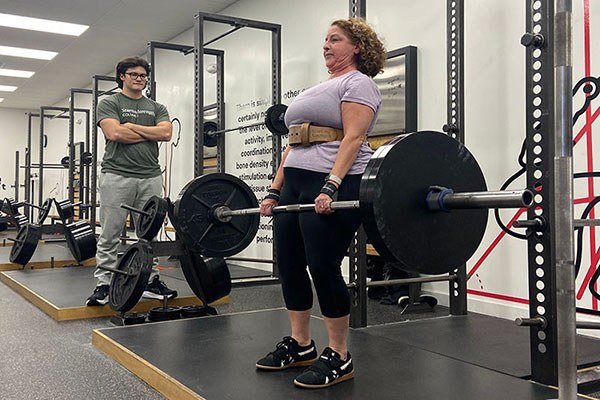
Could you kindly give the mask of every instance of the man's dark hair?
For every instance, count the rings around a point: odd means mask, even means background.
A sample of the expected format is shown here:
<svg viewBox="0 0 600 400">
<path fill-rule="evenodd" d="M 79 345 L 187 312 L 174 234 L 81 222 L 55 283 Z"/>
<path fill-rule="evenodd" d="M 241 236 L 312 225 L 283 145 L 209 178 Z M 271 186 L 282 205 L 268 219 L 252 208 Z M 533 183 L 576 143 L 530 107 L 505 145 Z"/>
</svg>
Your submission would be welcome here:
<svg viewBox="0 0 600 400">
<path fill-rule="evenodd" d="M 149 63 L 145 60 L 139 57 L 128 57 L 120 61 L 119 61 L 116 67 L 116 73 L 115 80 L 119 88 L 123 89 L 123 82 L 120 76 L 126 72 L 130 68 L 141 66 L 146 70 L 146 74 L 150 75 L 151 69 Z"/>
</svg>

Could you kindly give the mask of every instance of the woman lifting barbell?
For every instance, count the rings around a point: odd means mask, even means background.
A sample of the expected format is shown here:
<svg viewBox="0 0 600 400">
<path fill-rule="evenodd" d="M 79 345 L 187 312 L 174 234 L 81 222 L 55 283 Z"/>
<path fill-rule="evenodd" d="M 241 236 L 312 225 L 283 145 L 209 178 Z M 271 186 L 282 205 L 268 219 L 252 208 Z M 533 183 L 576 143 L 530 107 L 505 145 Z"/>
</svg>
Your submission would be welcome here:
<svg viewBox="0 0 600 400">
<path fill-rule="evenodd" d="M 293 381 L 298 386 L 308 388 L 326 387 L 353 378 L 353 365 L 346 341 L 349 325 L 350 297 L 341 272 L 341 262 L 360 223 L 360 215 L 344 210 L 333 212 L 330 205 L 334 199 L 347 200 L 358 198 L 361 176 L 373 152 L 366 143 L 366 136 L 373 128 L 381 102 L 381 94 L 372 78 L 382 71 L 386 56 L 383 44 L 369 25 L 362 19 L 335 20 L 328 29 L 323 48 L 323 56 L 330 75 L 328 80 L 302 93 L 293 100 L 285 114 L 285 122 L 289 129 L 289 144 L 283 154 L 281 164 L 267 195 L 261 203 L 261 214 L 272 215 L 272 208 L 278 204 L 315 203 L 315 213 L 282 213 L 274 216 L 274 236 L 283 294 L 291 326 L 291 334 L 276 345 L 276 349 L 256 363 L 257 368 L 264 370 L 279 370 L 297 366 L 310 366 Z M 310 316 L 313 300 L 312 289 L 307 266 L 313 281 L 329 338 L 328 345 L 319 357 L 310 333 Z"/>
</svg>

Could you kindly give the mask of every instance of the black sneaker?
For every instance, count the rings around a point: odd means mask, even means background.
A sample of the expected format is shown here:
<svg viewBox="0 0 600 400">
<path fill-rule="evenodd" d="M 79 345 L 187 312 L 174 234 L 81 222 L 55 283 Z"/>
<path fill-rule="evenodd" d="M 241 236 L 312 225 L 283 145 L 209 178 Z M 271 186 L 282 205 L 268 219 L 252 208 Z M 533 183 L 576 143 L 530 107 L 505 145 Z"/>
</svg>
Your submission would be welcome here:
<svg viewBox="0 0 600 400">
<path fill-rule="evenodd" d="M 294 380 L 294 384 L 303 388 L 324 388 L 353 378 L 353 365 L 351 356 L 349 352 L 347 354 L 347 360 L 343 361 L 338 353 L 327 346 L 315 364 L 309 367 Z"/>
<path fill-rule="evenodd" d="M 281 342 L 277 343 L 275 351 L 271 352 L 257 362 L 255 366 L 259 369 L 270 370 L 283 370 L 292 367 L 312 365 L 317 359 L 317 355 L 315 343 L 311 340 L 311 344 L 305 347 L 300 346 L 296 340 L 289 336 L 285 336 Z"/>
<path fill-rule="evenodd" d="M 86 306 L 101 306 L 107 304 L 109 300 L 109 285 L 100 285 L 95 288 L 93 294 L 87 298 L 86 302 Z"/>
<path fill-rule="evenodd" d="M 151 282 L 148 283 L 143 293 L 143 297 L 148 298 L 161 300 L 165 297 L 170 298 L 175 298 L 178 294 L 176 290 L 169 289 L 162 280 L 160 280 L 158 275 L 156 275 Z"/>
</svg>

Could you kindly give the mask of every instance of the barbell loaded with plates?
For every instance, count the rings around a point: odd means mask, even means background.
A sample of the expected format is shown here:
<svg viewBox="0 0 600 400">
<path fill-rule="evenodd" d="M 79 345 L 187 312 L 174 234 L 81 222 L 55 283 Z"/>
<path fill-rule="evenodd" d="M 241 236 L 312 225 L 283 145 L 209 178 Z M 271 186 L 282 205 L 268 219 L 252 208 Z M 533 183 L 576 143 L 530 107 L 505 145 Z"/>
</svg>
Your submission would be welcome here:
<svg viewBox="0 0 600 400">
<path fill-rule="evenodd" d="M 90 165 L 92 162 L 92 153 L 88 152 L 84 152 L 81 154 L 81 158 L 80 160 L 83 165 Z M 69 168 L 69 164 L 70 158 L 69 156 L 64 156 L 61 160 L 61 165 L 65 168 Z"/>
<path fill-rule="evenodd" d="M 262 122 L 258 122 L 253 124 L 226 129 L 219 129 L 217 123 L 210 121 L 208 121 L 203 124 L 204 137 L 204 146 L 209 147 L 216 147 L 218 140 L 218 136 L 223 133 L 259 126 L 266 125 L 267 129 L 272 133 L 279 136 L 287 134 L 288 130 L 285 124 L 284 117 L 288 106 L 281 104 L 275 104 L 268 108 L 265 114 L 265 120 Z"/>
<path fill-rule="evenodd" d="M 361 213 L 363 225 L 371 243 L 380 254 L 396 260 L 407 271 L 426 274 L 448 273 L 468 260 L 477 249 L 485 232 L 489 208 L 516 208 L 532 206 L 533 196 L 530 190 L 488 192 L 483 174 L 476 160 L 464 145 L 444 133 L 431 131 L 422 131 L 399 136 L 378 149 L 370 160 L 362 177 L 358 200 L 333 202 L 333 210 L 357 210 Z M 186 248 L 204 256 L 225 257 L 239 253 L 251 243 L 258 230 L 260 210 L 255 196 L 247 184 L 233 176 L 221 173 L 200 176 L 191 181 L 183 188 L 174 204 L 174 222 Z M 274 213 L 314 211 L 314 204 L 275 206 Z"/>
<path fill-rule="evenodd" d="M 33 208 L 38 209 L 38 215 L 37 224 L 42 225 L 48 215 L 52 206 L 53 199 L 49 198 L 45 200 L 41 207 L 34 204 L 26 202 L 18 202 L 11 198 L 5 198 L 3 202 L 2 209 L 8 215 L 17 221 L 16 226 L 19 227 L 28 222 L 26 217 L 19 212 L 19 208 L 24 206 L 28 206 Z"/>
</svg>

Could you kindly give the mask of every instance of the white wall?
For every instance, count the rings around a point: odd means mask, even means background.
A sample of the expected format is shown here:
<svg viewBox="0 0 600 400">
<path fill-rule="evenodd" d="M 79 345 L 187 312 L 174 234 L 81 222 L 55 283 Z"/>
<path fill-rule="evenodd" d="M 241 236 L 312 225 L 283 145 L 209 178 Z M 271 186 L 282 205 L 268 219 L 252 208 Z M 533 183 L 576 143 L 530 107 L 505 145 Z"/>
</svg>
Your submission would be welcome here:
<svg viewBox="0 0 600 400">
<path fill-rule="evenodd" d="M 0 142 L 2 150 L 4 151 L 3 160 L 0 164 L 0 201 L 7 197 L 15 197 L 15 189 L 10 186 L 14 185 L 15 175 L 15 152 L 19 151 L 20 164 L 24 162 L 27 139 L 28 119 L 26 114 L 29 110 L 10 109 L 0 108 L 0 125 L 2 128 L 0 135 Z M 20 169 L 20 181 L 23 182 L 24 170 Z M 19 199 L 22 200 L 24 193 L 22 188 L 19 193 Z M 39 126 L 37 128 L 39 132 Z"/>
</svg>

